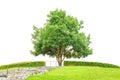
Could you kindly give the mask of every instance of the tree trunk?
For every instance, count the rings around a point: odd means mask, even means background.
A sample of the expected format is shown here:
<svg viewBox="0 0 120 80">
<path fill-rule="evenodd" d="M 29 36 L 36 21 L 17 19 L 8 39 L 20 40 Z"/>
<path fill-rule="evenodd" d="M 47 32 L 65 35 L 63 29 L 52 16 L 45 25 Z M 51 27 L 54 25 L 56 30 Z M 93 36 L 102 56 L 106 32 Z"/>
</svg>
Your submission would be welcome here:
<svg viewBox="0 0 120 80">
<path fill-rule="evenodd" d="M 63 59 L 62 58 L 63 53 L 64 49 L 64 46 L 60 47 L 57 51 L 56 59 L 58 63 L 59 66 L 62 66 Z"/>
<path fill-rule="evenodd" d="M 62 66 L 62 55 L 60 55 L 56 57 L 56 59 L 58 63 L 59 66 Z"/>
</svg>

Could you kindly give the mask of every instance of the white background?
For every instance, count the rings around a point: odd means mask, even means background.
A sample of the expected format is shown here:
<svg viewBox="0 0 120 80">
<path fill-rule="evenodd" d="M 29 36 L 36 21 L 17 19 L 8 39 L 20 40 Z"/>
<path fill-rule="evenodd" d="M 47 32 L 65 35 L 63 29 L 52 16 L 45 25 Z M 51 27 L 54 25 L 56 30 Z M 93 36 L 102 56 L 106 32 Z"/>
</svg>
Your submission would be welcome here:
<svg viewBox="0 0 120 80">
<path fill-rule="evenodd" d="M 84 22 L 84 30 L 86 34 L 90 33 L 91 35 L 91 39 L 92 43 L 91 45 L 93 49 L 93 55 L 88 56 L 88 57 L 83 59 L 79 59 L 79 60 L 86 61 L 91 61 L 112 63 L 115 64 L 120 65 L 119 59 L 120 57 L 120 4 L 119 0 L 0 0 L 0 65 L 3 64 L 18 62 L 25 61 L 44 60 L 56 60 L 48 57 L 49 56 L 45 57 L 41 56 L 35 57 L 34 56 L 30 54 L 29 50 L 31 50 L 32 49 L 31 34 L 33 31 L 32 26 L 34 25 L 38 27 L 43 27 L 44 22 L 45 23 L 47 14 L 52 10 L 55 10 L 56 8 L 66 10 L 64 11 L 68 12 L 66 13 L 78 18 L 78 20 L 83 20 Z"/>
</svg>

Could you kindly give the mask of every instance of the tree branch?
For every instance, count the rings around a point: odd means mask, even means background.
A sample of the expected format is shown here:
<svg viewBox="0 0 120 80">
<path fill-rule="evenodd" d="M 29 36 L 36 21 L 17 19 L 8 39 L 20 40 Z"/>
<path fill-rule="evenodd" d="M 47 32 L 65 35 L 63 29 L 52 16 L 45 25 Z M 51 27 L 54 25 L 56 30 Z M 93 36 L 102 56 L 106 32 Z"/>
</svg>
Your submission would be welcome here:
<svg viewBox="0 0 120 80">
<path fill-rule="evenodd" d="M 74 49 L 72 48 L 69 50 L 65 50 L 64 56 L 63 59 L 64 60 L 67 55 Z"/>
</svg>

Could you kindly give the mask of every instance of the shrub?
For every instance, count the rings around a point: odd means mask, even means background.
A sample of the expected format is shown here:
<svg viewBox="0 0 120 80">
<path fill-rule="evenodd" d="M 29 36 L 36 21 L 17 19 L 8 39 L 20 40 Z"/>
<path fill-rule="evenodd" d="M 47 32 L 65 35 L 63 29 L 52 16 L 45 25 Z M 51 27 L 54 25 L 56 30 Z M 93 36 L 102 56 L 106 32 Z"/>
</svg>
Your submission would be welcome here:
<svg viewBox="0 0 120 80">
<path fill-rule="evenodd" d="M 64 66 L 95 66 L 102 67 L 115 68 L 120 68 L 120 66 L 119 66 L 112 64 L 105 63 L 95 62 L 90 62 L 76 61 L 64 61 Z"/>
<path fill-rule="evenodd" d="M 22 62 L 10 64 L 0 66 L 0 70 L 9 68 L 22 67 L 32 67 L 45 66 L 45 62 L 43 61 L 36 61 L 34 62 Z"/>
</svg>

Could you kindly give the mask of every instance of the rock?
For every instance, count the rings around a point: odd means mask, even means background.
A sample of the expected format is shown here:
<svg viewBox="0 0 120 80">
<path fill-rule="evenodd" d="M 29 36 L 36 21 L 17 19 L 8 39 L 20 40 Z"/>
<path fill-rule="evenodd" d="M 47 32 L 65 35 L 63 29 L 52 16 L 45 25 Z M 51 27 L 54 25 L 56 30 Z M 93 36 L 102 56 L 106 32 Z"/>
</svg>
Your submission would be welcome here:
<svg viewBox="0 0 120 80">
<path fill-rule="evenodd" d="M 44 74 L 44 73 L 49 71 L 52 67 L 47 67 L 43 66 L 45 67 L 33 68 L 29 68 L 28 70 L 28 68 L 17 70 L 13 70 L 9 71 L 7 77 L 0 77 L 0 80 L 25 80 L 26 77 L 34 74 Z M 0 72 L 0 74 L 6 73 L 4 72 Z"/>
</svg>

